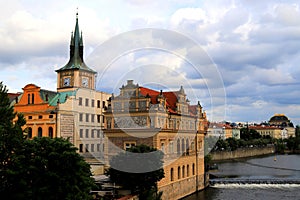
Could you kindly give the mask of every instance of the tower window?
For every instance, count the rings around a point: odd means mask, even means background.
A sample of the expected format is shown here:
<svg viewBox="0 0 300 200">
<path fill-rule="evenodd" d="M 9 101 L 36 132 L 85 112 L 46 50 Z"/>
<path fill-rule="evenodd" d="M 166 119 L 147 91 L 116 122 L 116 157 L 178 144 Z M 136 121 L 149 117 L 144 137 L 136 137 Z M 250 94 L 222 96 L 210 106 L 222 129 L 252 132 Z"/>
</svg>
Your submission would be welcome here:
<svg viewBox="0 0 300 200">
<path fill-rule="evenodd" d="M 81 107 L 82 103 L 82 97 L 79 97 L 79 104 Z"/>
<path fill-rule="evenodd" d="M 32 94 L 32 104 L 34 104 L 34 94 Z"/>
<path fill-rule="evenodd" d="M 30 94 L 26 95 L 28 96 L 28 104 L 30 104 Z"/>
</svg>

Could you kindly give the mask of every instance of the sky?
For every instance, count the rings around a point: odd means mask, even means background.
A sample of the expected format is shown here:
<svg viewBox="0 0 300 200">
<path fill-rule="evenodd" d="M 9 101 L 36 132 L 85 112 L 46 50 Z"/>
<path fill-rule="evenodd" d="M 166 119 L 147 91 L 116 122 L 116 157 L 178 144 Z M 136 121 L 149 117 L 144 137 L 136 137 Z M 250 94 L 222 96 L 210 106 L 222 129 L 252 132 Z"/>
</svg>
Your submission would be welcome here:
<svg viewBox="0 0 300 200">
<path fill-rule="evenodd" d="M 140 85 L 160 90 L 179 90 L 180 86 L 184 87 L 191 104 L 195 104 L 199 99 L 210 121 L 257 122 L 267 121 L 276 113 L 284 113 L 295 125 L 300 123 L 300 66 L 300 13 L 298 0 L 176 0 L 116 0 L 112 1 L 96 0 L 77 1 L 67 0 L 62 1 L 0 0 L 0 79 L 8 88 L 10 92 L 22 92 L 22 88 L 31 82 L 44 89 L 56 91 L 57 76 L 55 70 L 65 65 L 69 58 L 69 45 L 71 33 L 74 29 L 76 16 L 78 11 L 79 27 L 83 34 L 84 46 L 84 55 L 86 64 L 98 72 L 97 81 L 97 90 L 117 94 L 121 86 L 130 78 Z"/>
</svg>

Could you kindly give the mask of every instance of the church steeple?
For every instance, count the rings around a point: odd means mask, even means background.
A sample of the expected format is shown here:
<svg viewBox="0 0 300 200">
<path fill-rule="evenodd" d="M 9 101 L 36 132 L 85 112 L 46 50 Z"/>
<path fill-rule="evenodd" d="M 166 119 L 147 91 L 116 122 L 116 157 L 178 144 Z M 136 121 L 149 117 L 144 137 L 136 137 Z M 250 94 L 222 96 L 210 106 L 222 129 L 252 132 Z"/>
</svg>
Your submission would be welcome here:
<svg viewBox="0 0 300 200">
<path fill-rule="evenodd" d="M 60 69 L 56 70 L 58 77 L 57 88 L 64 91 L 68 90 L 72 90 L 78 88 L 82 88 L 95 89 L 95 80 L 97 72 L 93 70 L 86 65 L 84 61 L 83 55 L 84 51 L 82 32 L 80 32 L 78 20 L 78 13 L 77 11 L 76 16 L 75 30 L 71 33 L 70 48 L 70 57 L 68 63 Z"/>
<path fill-rule="evenodd" d="M 96 73 L 95 71 L 91 69 L 84 63 L 83 54 L 83 44 L 82 31 L 80 34 L 78 19 L 78 11 L 76 14 L 76 21 L 75 28 L 74 32 L 71 33 L 70 50 L 70 58 L 68 63 L 63 67 L 55 71 L 57 72 L 72 69 L 76 69 L 88 71 Z"/>
</svg>

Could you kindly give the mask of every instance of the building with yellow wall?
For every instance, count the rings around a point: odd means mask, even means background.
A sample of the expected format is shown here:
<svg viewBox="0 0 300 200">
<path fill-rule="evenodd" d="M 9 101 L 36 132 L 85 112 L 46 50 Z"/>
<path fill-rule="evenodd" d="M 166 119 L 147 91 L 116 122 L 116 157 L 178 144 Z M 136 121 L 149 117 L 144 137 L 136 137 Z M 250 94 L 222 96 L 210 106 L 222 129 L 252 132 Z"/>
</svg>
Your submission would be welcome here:
<svg viewBox="0 0 300 200">
<path fill-rule="evenodd" d="M 183 87 L 176 91 L 160 92 L 134 84 L 132 80 L 128 80 L 126 85 L 123 85 L 120 89 L 120 94 L 117 96 L 112 96 L 110 100 L 107 112 L 105 112 L 106 122 L 106 128 L 103 132 L 108 139 L 108 144 L 106 149 L 107 161 L 112 156 L 133 146 L 143 144 L 159 149 L 164 153 L 164 167 L 165 177 L 158 184 L 159 190 L 163 192 L 163 199 L 178 199 L 205 188 L 204 155 L 204 136 L 208 127 L 208 123 L 205 112 L 204 113 L 199 102 L 197 105 L 191 105 L 187 99 Z"/>
</svg>

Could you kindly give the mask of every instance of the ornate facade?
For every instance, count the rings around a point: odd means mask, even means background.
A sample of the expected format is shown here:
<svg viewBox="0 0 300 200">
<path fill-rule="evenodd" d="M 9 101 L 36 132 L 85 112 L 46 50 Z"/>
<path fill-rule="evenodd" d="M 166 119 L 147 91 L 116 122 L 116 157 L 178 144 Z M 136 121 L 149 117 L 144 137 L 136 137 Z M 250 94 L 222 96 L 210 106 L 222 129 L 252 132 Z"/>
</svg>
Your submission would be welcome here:
<svg viewBox="0 0 300 200">
<path fill-rule="evenodd" d="M 205 187 L 204 158 L 204 136 L 208 127 L 208 122 L 200 104 L 194 105 L 190 105 L 182 86 L 178 91 L 160 92 L 134 84 L 132 80 L 128 80 L 126 85 L 120 88 L 120 95 L 116 96 L 112 96 L 109 102 L 108 109 L 105 114 L 106 118 L 106 129 L 103 131 L 109 142 L 105 153 L 109 157 L 116 154 L 116 147 L 125 150 L 134 145 L 145 144 L 156 148 L 160 150 L 164 153 L 164 165 L 165 177 L 158 184 L 159 190 L 163 192 L 163 199 L 178 199 L 192 193 Z"/>
</svg>

